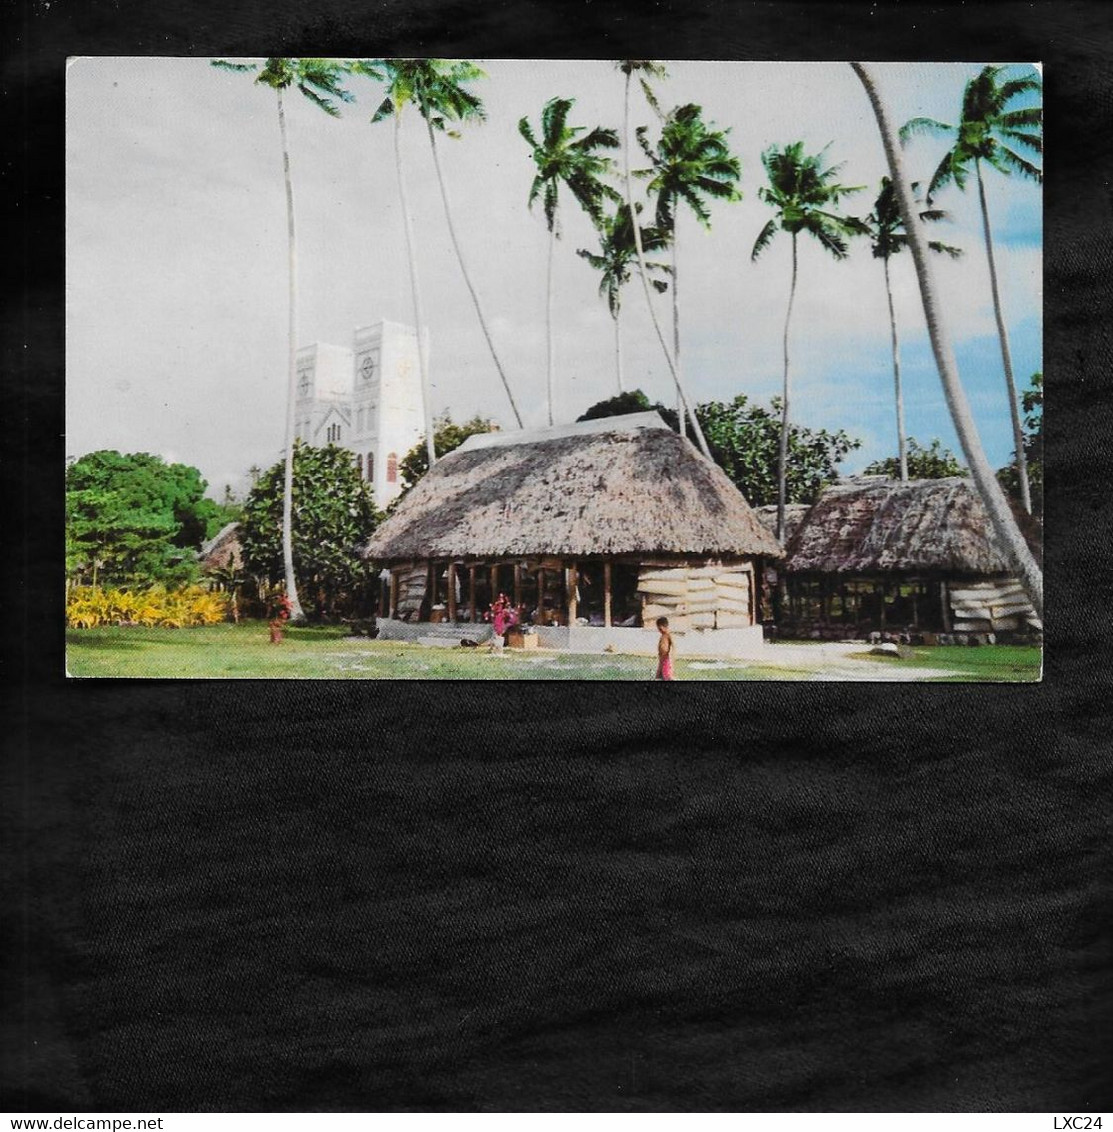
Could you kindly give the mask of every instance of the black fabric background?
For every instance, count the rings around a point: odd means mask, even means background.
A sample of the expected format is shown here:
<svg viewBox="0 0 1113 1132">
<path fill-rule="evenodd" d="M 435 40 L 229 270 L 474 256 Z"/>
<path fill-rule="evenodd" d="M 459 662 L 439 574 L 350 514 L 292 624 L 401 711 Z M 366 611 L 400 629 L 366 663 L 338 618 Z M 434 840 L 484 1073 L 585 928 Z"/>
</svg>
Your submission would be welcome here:
<svg viewBox="0 0 1113 1132">
<path fill-rule="evenodd" d="M 600 4 L 199 5 L 20 2 L 5 41 L 6 181 L 16 189 L 14 250 L 23 286 L 4 312 L 7 516 L 7 719 L 2 1107 L 19 1110 L 995 1110 L 1094 1111 L 1109 1107 L 1113 996 L 1110 971 L 1109 520 L 1110 17 L 1095 3 L 941 5 L 659 4 L 627 9 Z M 1040 687 L 717 684 L 676 686 L 67 682 L 62 678 L 61 557 L 63 342 L 63 56 L 86 53 L 1042 60 L 1046 63 L 1047 652 Z"/>
</svg>

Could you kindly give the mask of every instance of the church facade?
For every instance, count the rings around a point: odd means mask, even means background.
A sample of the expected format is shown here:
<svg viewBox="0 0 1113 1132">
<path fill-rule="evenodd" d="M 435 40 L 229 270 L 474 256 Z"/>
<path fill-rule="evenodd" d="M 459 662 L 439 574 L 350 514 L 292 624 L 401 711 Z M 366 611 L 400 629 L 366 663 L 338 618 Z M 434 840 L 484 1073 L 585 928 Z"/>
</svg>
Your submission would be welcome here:
<svg viewBox="0 0 1113 1132">
<path fill-rule="evenodd" d="M 351 451 L 360 475 L 371 485 L 376 506 L 384 509 L 401 491 L 398 463 L 423 435 L 423 421 L 417 333 L 411 327 L 384 320 L 355 330 L 350 348 L 318 342 L 300 348 L 297 355 L 297 397 L 295 405 L 295 435 L 304 442 L 319 447 L 333 444 Z"/>
</svg>

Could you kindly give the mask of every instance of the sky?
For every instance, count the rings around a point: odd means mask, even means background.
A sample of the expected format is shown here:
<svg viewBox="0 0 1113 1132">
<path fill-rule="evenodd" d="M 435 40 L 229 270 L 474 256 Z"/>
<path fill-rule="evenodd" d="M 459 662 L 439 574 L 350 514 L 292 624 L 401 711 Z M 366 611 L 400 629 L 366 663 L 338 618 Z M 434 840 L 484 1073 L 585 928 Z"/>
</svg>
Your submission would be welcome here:
<svg viewBox="0 0 1113 1132">
<path fill-rule="evenodd" d="M 275 463 L 282 451 L 285 418 L 288 235 L 275 93 L 199 58 L 86 58 L 70 61 L 67 77 L 67 455 L 107 448 L 153 454 L 199 467 L 214 497 L 245 490 L 250 466 Z M 741 202 L 712 204 L 711 232 L 686 213 L 678 224 L 681 354 L 685 381 L 695 402 L 744 395 L 763 404 L 780 390 L 783 377 L 782 337 L 790 283 L 790 238 L 781 232 L 755 263 L 752 243 L 772 213 L 759 198 L 762 150 L 797 140 L 842 165 L 841 182 L 865 187 L 842 205 L 848 214 L 867 215 L 887 168 L 875 120 L 860 82 L 846 63 L 671 62 L 654 87 L 663 109 L 694 101 L 727 137 L 742 166 Z M 438 143 L 465 255 L 527 428 L 545 424 L 547 230 L 540 207 L 526 208 L 534 165 L 516 124 L 524 115 L 536 126 L 547 98 L 574 97 L 570 125 L 623 127 L 623 77 L 610 61 L 488 60 L 474 91 L 484 99 L 488 119 Z M 286 96 L 299 254 L 299 341 L 350 345 L 354 328 L 383 319 L 414 323 L 390 123 L 369 124 L 382 90 L 368 79 L 350 81 L 357 100 L 333 120 L 297 94 Z M 862 239 L 837 263 L 813 241 L 802 241 L 790 343 L 795 421 L 813 428 L 844 429 L 863 443 L 840 467 L 847 474 L 897 452 L 891 349 L 882 267 Z M 403 121 L 403 147 L 430 351 L 432 408 L 460 420 L 478 413 L 510 428 L 514 421 L 452 251 L 423 123 L 411 110 Z M 935 202 L 951 214 L 930 236 L 965 249 L 960 260 L 933 257 L 958 364 L 990 464 L 1006 464 L 1014 446 L 974 183 L 964 193 L 948 187 Z M 616 391 L 613 324 L 592 269 L 575 251 L 596 244 L 590 223 L 568 197 L 554 266 L 555 420 L 568 421 Z M 1018 390 L 1042 367 L 1042 188 L 989 170 L 986 185 L 1002 300 Z M 891 260 L 908 433 L 924 444 L 936 437 L 959 451 L 930 349 L 911 257 L 907 252 Z M 983 64 L 876 64 L 881 91 L 897 124 L 919 114 L 955 122 L 964 84 Z M 623 292 L 625 386 L 672 404 L 671 380 L 636 280 Z M 948 146 L 946 138 L 918 137 L 905 150 L 908 174 L 926 183 Z M 635 89 L 631 124 L 655 127 L 657 117 Z M 658 314 L 671 336 L 671 301 L 663 297 Z"/>
</svg>

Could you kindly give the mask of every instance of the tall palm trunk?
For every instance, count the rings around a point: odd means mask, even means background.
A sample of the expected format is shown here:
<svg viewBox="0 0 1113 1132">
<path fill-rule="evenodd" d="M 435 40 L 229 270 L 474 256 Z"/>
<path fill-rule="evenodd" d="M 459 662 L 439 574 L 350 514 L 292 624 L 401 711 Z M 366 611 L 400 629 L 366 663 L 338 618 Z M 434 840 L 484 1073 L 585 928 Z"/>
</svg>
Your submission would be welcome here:
<svg viewBox="0 0 1113 1132">
<path fill-rule="evenodd" d="M 917 273 L 930 339 L 954 426 L 975 484 L 1011 570 L 1018 576 L 1039 618 L 1043 618 L 1043 597 L 1042 574 L 1023 538 L 1000 486 L 986 458 L 959 375 L 950 336 L 946 327 L 929 259 L 929 250 L 923 234 L 909 184 L 905 177 L 899 141 L 878 93 L 873 76 L 866 63 L 851 63 L 869 97 L 878 123 Z"/>
<path fill-rule="evenodd" d="M 620 395 L 624 392 L 624 381 L 620 310 L 618 308 L 613 316 L 615 335 L 615 347 L 616 369 L 617 388 Z"/>
<path fill-rule="evenodd" d="M 1011 354 L 1001 306 L 989 218 L 980 162 L 976 158 L 975 165 L 977 177 L 985 243 L 989 267 L 994 310 L 1001 348 L 1010 411 L 1022 507 L 1029 515 L 1032 511 L 1023 433 L 1012 366 Z"/>
<path fill-rule="evenodd" d="M 552 319 L 553 303 L 553 268 L 556 233 L 556 216 L 549 230 L 549 246 L 547 268 L 546 331 L 547 341 L 546 392 L 548 423 L 550 427 L 554 424 L 553 403 L 553 385 L 554 349 Z"/>
<path fill-rule="evenodd" d="M 889 257 L 884 255 L 883 260 L 885 281 L 890 321 L 896 409 L 896 419 L 898 435 L 899 476 L 902 483 L 907 482 L 909 477 L 908 471 L 903 398 L 900 369 L 899 340 L 890 280 Z"/>
<path fill-rule="evenodd" d="M 783 542 L 785 531 L 785 512 L 787 492 L 787 466 L 789 431 L 790 383 L 789 331 L 797 280 L 798 264 L 797 233 L 792 232 L 792 272 L 789 299 L 784 328 L 783 343 L 784 370 L 782 400 L 782 416 L 778 455 L 778 488 L 776 533 L 778 540 Z"/>
<path fill-rule="evenodd" d="M 677 390 L 681 405 L 691 419 L 700 449 L 710 462 L 712 457 L 701 427 L 691 407 L 659 324 L 653 304 L 648 273 L 637 215 L 634 208 L 630 159 L 630 72 L 625 75 L 624 141 L 625 191 L 632 224 L 640 275 L 651 320 Z M 681 435 L 686 435 L 682 424 Z"/>
<path fill-rule="evenodd" d="M 282 528 L 282 545 L 286 595 L 290 602 L 289 621 L 303 621 L 305 617 L 298 595 L 294 570 L 292 544 L 292 511 L 295 429 L 297 325 L 297 258 L 294 205 L 286 122 L 282 91 L 279 87 L 276 92 L 283 160 L 288 227 L 288 266 L 289 270 L 288 291 L 288 381 L 285 432 L 285 457 Z"/>
<path fill-rule="evenodd" d="M 409 208 L 401 145 L 401 134 L 403 106 L 395 105 L 394 110 L 394 147 L 406 246 L 409 267 L 418 357 L 428 464 L 431 469 L 436 461 L 433 421 L 426 354 L 422 330 L 423 322 L 418 273 L 415 254 L 412 218 Z"/>
<path fill-rule="evenodd" d="M 672 276 L 673 356 L 678 382 L 682 377 L 682 366 L 680 336 L 678 269 L 678 230 L 680 215 L 678 209 L 674 214 L 674 223 L 672 245 Z M 678 395 L 677 402 L 677 413 L 680 436 L 687 436 L 686 419 L 683 402 Z"/>
<path fill-rule="evenodd" d="M 485 338 L 497 371 L 504 387 L 519 429 L 523 427 L 522 419 L 512 393 L 510 386 L 499 359 L 481 307 L 480 301 L 467 269 L 453 220 L 446 182 L 441 168 L 434 130 L 430 121 L 426 118 L 426 123 L 439 187 L 449 232 L 465 283 L 470 295 Z"/>
</svg>

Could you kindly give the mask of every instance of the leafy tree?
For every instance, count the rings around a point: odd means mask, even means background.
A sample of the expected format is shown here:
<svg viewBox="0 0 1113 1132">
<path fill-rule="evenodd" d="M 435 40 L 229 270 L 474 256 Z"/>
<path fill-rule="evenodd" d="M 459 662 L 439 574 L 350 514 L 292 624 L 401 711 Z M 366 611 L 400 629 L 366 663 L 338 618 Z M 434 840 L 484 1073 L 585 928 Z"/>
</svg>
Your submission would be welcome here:
<svg viewBox="0 0 1113 1132">
<path fill-rule="evenodd" d="M 546 323 L 547 333 L 547 411 L 549 424 L 553 425 L 553 378 L 554 360 L 552 314 L 553 298 L 553 256 L 556 239 L 560 237 L 559 188 L 564 185 L 595 224 L 599 224 L 605 200 L 618 200 L 618 194 L 602 179 L 611 167 L 611 160 L 599 151 L 620 145 L 615 131 L 598 126 L 585 133 L 586 128 L 567 125 L 567 117 L 576 100 L 558 97 L 549 100 L 542 109 L 539 140 L 527 118 L 519 119 L 518 131 L 530 147 L 536 170 L 528 197 L 529 208 L 540 197 L 549 234 Z"/>
<path fill-rule="evenodd" d="M 946 134 L 955 140 L 932 176 L 928 189 L 928 203 L 944 187 L 952 182 L 963 191 L 972 165 L 976 176 L 991 286 L 1013 430 L 1018 481 L 1023 509 L 1030 514 L 1032 509 L 1026 468 L 1024 440 L 1009 344 L 1001 306 L 989 216 L 982 170 L 984 163 L 1007 177 L 1015 172 L 1038 183 L 1042 181 L 1042 169 L 1017 151 L 1020 146 L 1032 154 L 1042 155 L 1042 107 L 1030 105 L 1008 109 L 1014 100 L 1042 90 L 1040 78 L 1033 72 L 1017 77 L 1005 78 L 1006 67 L 989 64 L 965 85 L 958 126 L 925 117 L 912 118 L 900 131 L 902 142 L 919 133 Z"/>
<path fill-rule="evenodd" d="M 453 451 L 472 435 L 495 431 L 495 427 L 490 420 L 477 414 L 469 420 L 459 424 L 452 421 L 450 416 L 446 413 L 437 419 L 434 434 L 434 447 L 438 459 Z M 424 439 L 408 452 L 399 463 L 399 476 L 403 491 L 391 506 L 392 511 L 399 501 L 429 469 L 426 446 Z"/>
<path fill-rule="evenodd" d="M 826 149 L 815 155 L 804 154 L 804 142 L 798 141 L 781 147 L 770 147 L 761 156 L 770 184 L 758 190 L 760 199 L 774 208 L 776 217 L 767 222 L 755 241 L 751 258 L 756 261 L 778 230 L 788 232 L 792 241 L 792 275 L 783 338 L 784 366 L 781 437 L 778 453 L 778 494 L 777 537 L 783 540 L 789 434 L 790 393 L 789 333 L 798 272 L 798 235 L 811 235 L 837 261 L 847 257 L 847 237 L 864 232 L 861 222 L 832 211 L 846 195 L 859 191 L 864 186 L 847 186 L 836 181 L 842 165 L 827 166 Z"/>
<path fill-rule="evenodd" d="M 773 398 L 768 408 L 750 403 L 745 395 L 739 395 L 729 402 L 714 401 L 698 405 L 696 410 L 716 462 L 754 507 L 779 502 L 779 477 L 777 457 L 781 445 L 782 417 L 779 399 Z M 838 478 L 837 465 L 862 443 L 842 430 L 831 432 L 790 425 L 785 470 L 785 498 L 787 503 L 812 503 L 826 485 Z"/>
<path fill-rule="evenodd" d="M 890 322 L 898 444 L 898 474 L 902 482 L 909 478 L 908 457 L 906 448 L 903 395 L 900 370 L 899 339 L 890 279 L 889 259 L 907 247 L 908 242 L 892 182 L 889 177 L 884 177 L 872 213 L 863 221 L 870 237 L 873 256 L 882 260 Z M 928 247 L 933 251 L 956 258 L 963 254 L 959 248 L 936 241 L 928 241 Z M 947 218 L 947 212 L 937 209 L 926 209 L 918 213 L 921 221 L 937 222 Z"/>
<path fill-rule="evenodd" d="M 641 389 L 625 391 L 615 396 L 601 401 L 593 405 L 577 419 L 583 421 L 648 411 L 655 409 L 659 411 L 664 407 L 659 403 L 651 402 Z"/>
<path fill-rule="evenodd" d="M 345 68 L 335 60 L 320 58 L 293 58 L 269 57 L 263 65 L 230 63 L 224 60 L 213 60 L 213 66 L 239 73 L 258 73 L 255 82 L 275 91 L 281 140 L 288 226 L 288 328 L 284 495 L 281 522 L 286 594 L 290 602 L 290 616 L 293 621 L 302 620 L 303 613 L 298 596 L 293 562 L 292 533 L 293 450 L 295 435 L 297 324 L 297 251 L 293 189 L 283 92 L 293 86 L 312 103 L 332 117 L 340 116 L 336 101 L 351 102 L 353 97 L 340 84 Z"/>
<path fill-rule="evenodd" d="M 382 517 L 374 505 L 370 485 L 359 476 L 350 451 L 331 444 L 321 449 L 298 442 L 294 446 L 294 491 L 293 536 L 298 584 L 306 594 L 315 594 L 317 613 L 335 613 L 342 604 L 357 599 L 374 578 L 369 564 L 356 553 L 356 547 L 372 533 Z M 240 535 L 246 569 L 274 585 L 284 580 L 283 554 L 277 521 L 282 509 L 284 468 L 281 462 L 264 471 L 247 496 Z"/>
<path fill-rule="evenodd" d="M 910 479 L 936 479 L 966 475 L 968 471 L 952 451 L 943 447 L 939 438 L 934 438 L 929 446 L 922 446 L 912 437 L 908 437 L 899 455 L 872 462 L 863 470 L 866 475 L 883 475 L 903 481 Z"/>
<path fill-rule="evenodd" d="M 656 199 L 656 224 L 659 230 L 670 234 L 672 251 L 671 290 L 673 313 L 673 364 L 679 395 L 678 412 L 682 418 L 690 411 L 682 377 L 679 307 L 679 206 L 685 203 L 704 229 L 710 229 L 709 200 L 739 201 L 742 195 L 736 188 L 741 171 L 739 159 L 730 153 L 726 136 L 730 130 L 718 130 L 704 122 L 702 108 L 694 104 L 686 104 L 669 111 L 656 146 L 649 146 L 645 127 L 639 127 L 635 135 L 650 164 L 650 169 L 636 171 L 635 176 L 648 178 L 647 193 Z M 692 419 L 696 435 L 701 436 L 698 419 Z M 701 449 L 709 455 L 706 443 L 700 443 Z"/>
<path fill-rule="evenodd" d="M 217 505 L 204 497 L 206 483 L 195 466 L 165 463 L 161 457 L 144 453 L 124 455 L 112 449 L 85 454 L 66 469 L 66 569 L 72 580 L 97 585 L 130 586 L 160 583 L 170 585 L 186 584 L 196 579 L 195 551 L 206 536 L 207 525 Z"/>
<path fill-rule="evenodd" d="M 732 401 L 700 403 L 694 408 L 714 459 L 754 507 L 777 502 L 776 456 L 780 439 L 779 402 L 774 397 L 769 408 L 750 404 L 745 395 L 737 395 Z M 789 502 L 813 502 L 823 487 L 837 478 L 837 466 L 849 452 L 860 447 L 860 442 L 841 430 L 833 433 L 794 426 L 790 429 L 787 485 Z M 674 430 L 679 432 L 679 417 L 675 409 L 653 402 L 639 389 L 597 402 L 578 419 L 583 421 L 655 409 Z"/>
<path fill-rule="evenodd" d="M 901 147 L 871 65 L 852 61 L 851 66 L 860 80 L 874 112 L 916 269 L 926 322 L 942 386 L 964 457 L 995 533 L 1013 573 L 1019 578 L 1038 615 L 1043 616 L 1043 581 L 1042 572 L 1025 539 L 1002 489 L 988 463 L 958 370 L 952 341 L 941 319 L 940 292 L 933 275 L 927 244 L 920 226 L 915 223 L 916 206 L 910 182 L 904 173 Z"/>
<path fill-rule="evenodd" d="M 1032 515 L 1042 516 L 1043 506 L 1043 404 L 1042 373 L 1035 373 L 1030 379 L 1029 387 L 1022 395 L 1025 433 L 1024 444 L 1028 476 L 1031 491 Z M 996 472 L 998 480 L 1011 498 L 1021 501 L 1020 486 L 1015 452 L 1013 462 Z"/>
<path fill-rule="evenodd" d="M 600 273 L 599 293 L 606 300 L 614 325 L 617 388 L 620 394 L 624 391 L 621 330 L 621 289 L 629 281 L 631 270 L 637 254 L 634 230 L 629 207 L 623 203 L 618 205 L 614 213 L 601 218 L 597 228 L 600 243 L 598 253 L 587 249 L 578 249 L 577 253 Z M 639 224 L 641 246 L 645 249 L 656 251 L 667 245 L 667 236 L 659 228 L 641 228 Z M 647 269 L 668 271 L 667 265 L 658 263 L 646 263 Z M 654 279 L 653 284 L 659 290 L 667 289 L 667 283 Z M 640 215 L 642 205 L 638 204 L 635 208 Z"/>
</svg>

